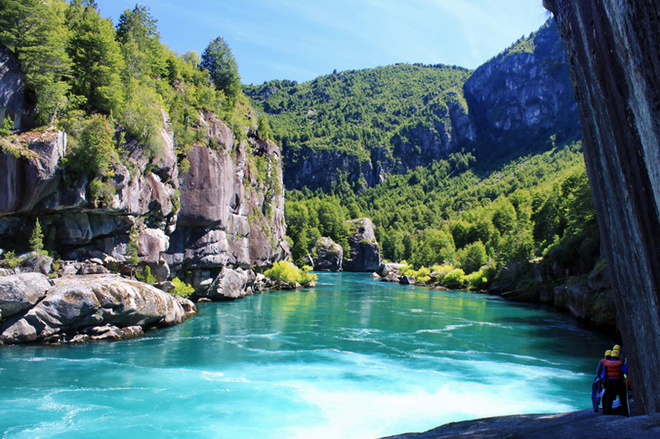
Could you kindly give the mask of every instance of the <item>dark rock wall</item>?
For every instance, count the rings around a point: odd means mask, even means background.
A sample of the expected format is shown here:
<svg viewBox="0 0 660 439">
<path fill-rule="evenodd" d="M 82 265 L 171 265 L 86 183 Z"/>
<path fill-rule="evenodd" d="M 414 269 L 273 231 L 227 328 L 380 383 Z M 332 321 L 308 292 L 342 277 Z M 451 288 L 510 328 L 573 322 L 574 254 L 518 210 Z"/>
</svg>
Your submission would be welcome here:
<svg viewBox="0 0 660 439">
<path fill-rule="evenodd" d="M 636 399 L 645 413 L 660 412 L 660 382 L 657 378 L 657 369 L 660 361 L 660 184 L 660 8 L 657 1 L 641 0 L 546 0 L 544 4 L 555 13 L 566 56 L 583 127 L 585 156 L 602 236 L 602 248 L 610 267 L 619 324 L 631 372 Z"/>
<path fill-rule="evenodd" d="M 512 152 L 512 148 L 531 150 L 547 149 L 551 146 L 550 135 L 556 135 L 556 143 L 579 138 L 578 110 L 573 95 L 562 48 L 554 21 L 549 21 L 524 45 L 517 44 L 478 68 L 465 84 L 464 89 L 471 116 L 477 131 L 477 140 L 480 152 L 490 156 L 501 156 Z"/>
</svg>

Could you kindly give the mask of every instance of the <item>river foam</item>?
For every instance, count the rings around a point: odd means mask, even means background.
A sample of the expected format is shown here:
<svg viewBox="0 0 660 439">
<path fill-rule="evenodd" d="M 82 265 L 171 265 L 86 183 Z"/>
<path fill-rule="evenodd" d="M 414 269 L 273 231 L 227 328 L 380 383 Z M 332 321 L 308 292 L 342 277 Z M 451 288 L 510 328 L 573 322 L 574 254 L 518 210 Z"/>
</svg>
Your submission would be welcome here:
<svg viewBox="0 0 660 439">
<path fill-rule="evenodd" d="M 5 409 L 0 411 L 0 430 L 5 438 L 155 437 L 164 438 L 372 438 L 409 431 L 422 431 L 444 423 L 479 417 L 538 412 L 561 412 L 589 407 L 588 393 L 598 356 L 609 342 L 592 333 L 575 327 L 564 317 L 530 306 L 520 306 L 463 292 L 439 292 L 376 282 L 364 274 L 322 274 L 316 289 L 262 294 L 234 302 L 201 304 L 199 315 L 180 325 L 126 341 L 63 346 L 10 346 L 0 349 L 0 399 Z"/>
</svg>

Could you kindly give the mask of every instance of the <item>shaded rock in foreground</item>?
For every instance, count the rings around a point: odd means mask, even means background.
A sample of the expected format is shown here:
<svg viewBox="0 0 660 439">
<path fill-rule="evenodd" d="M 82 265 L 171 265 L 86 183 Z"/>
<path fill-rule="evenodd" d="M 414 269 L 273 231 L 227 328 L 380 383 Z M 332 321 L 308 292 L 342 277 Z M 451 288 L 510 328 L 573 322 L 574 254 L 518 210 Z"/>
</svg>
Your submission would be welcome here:
<svg viewBox="0 0 660 439">
<path fill-rule="evenodd" d="M 410 433 L 392 436 L 382 439 L 445 439 L 462 438 L 466 439 L 527 438 L 534 439 L 579 438 L 610 437 L 620 439 L 650 439 L 660 437 L 660 417 L 641 416 L 629 418 L 621 416 L 607 416 L 588 410 L 559 414 L 542 414 L 520 415 L 488 418 L 447 424 L 423 433 Z"/>
<path fill-rule="evenodd" d="M 545 0 L 544 5 L 554 13 L 562 40 L 584 132 L 584 155 L 601 234 L 601 250 L 609 266 L 617 312 L 618 324 L 629 359 L 631 375 L 644 384 L 633 388 L 640 413 L 660 413 L 660 382 L 657 378 L 657 367 L 660 362 L 660 236 L 660 90 L 660 13 L 657 2 L 605 0 Z"/>
</svg>

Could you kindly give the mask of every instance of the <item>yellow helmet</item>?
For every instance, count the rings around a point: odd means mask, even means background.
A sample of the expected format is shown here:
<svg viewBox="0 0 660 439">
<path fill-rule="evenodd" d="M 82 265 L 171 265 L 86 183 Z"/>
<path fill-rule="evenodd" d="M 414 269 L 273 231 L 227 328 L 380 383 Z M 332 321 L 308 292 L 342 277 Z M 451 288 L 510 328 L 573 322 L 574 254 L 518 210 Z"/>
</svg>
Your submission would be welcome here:
<svg viewBox="0 0 660 439">
<path fill-rule="evenodd" d="M 620 354 L 618 350 L 612 350 L 611 355 L 612 358 L 618 358 Z"/>
<path fill-rule="evenodd" d="M 612 351 L 610 350 L 606 350 L 604 356 L 605 357 L 611 357 L 611 355 Z"/>
<path fill-rule="evenodd" d="M 619 352 L 621 351 L 621 346 L 617 344 L 613 346 L 612 351 L 616 351 L 615 350 Z"/>
</svg>

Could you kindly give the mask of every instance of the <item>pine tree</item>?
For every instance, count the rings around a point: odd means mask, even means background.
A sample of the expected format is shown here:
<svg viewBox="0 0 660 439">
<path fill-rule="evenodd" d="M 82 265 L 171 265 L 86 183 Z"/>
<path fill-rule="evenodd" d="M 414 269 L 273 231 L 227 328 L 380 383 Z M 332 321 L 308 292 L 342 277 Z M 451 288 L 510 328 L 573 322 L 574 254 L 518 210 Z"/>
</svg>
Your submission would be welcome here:
<svg viewBox="0 0 660 439">
<path fill-rule="evenodd" d="M 121 43 L 130 79 L 139 79 L 144 76 L 156 78 L 167 73 L 167 58 L 165 50 L 160 42 L 160 35 L 157 29 L 157 20 L 151 14 L 148 7 L 143 5 L 136 5 L 133 10 L 125 10 L 119 19 L 116 32 L 117 40 Z"/>
<path fill-rule="evenodd" d="M 32 234 L 30 238 L 30 247 L 32 251 L 40 255 L 45 255 L 46 253 L 44 250 L 44 245 L 43 240 L 44 238 L 38 217 L 37 219 Z"/>
<path fill-rule="evenodd" d="M 138 253 L 138 232 L 134 223 L 129 234 L 129 240 L 127 245 L 126 258 L 129 263 L 133 265 L 138 265 L 140 261 Z"/>
<path fill-rule="evenodd" d="M 72 62 L 72 92 L 87 99 L 85 107 L 88 111 L 97 111 L 105 114 L 118 113 L 123 104 L 125 97 L 120 75 L 125 67 L 119 43 L 115 40 L 115 32 L 112 23 L 109 19 L 102 19 L 94 3 L 84 2 L 76 0 L 71 5 L 67 14 L 67 21 L 71 34 L 67 50 Z"/>
<path fill-rule="evenodd" d="M 217 89 L 223 91 L 225 95 L 232 104 L 236 101 L 241 91 L 241 80 L 238 71 L 238 66 L 229 46 L 225 40 L 220 36 L 209 43 L 202 55 L 201 67 L 208 71 Z"/>
</svg>

